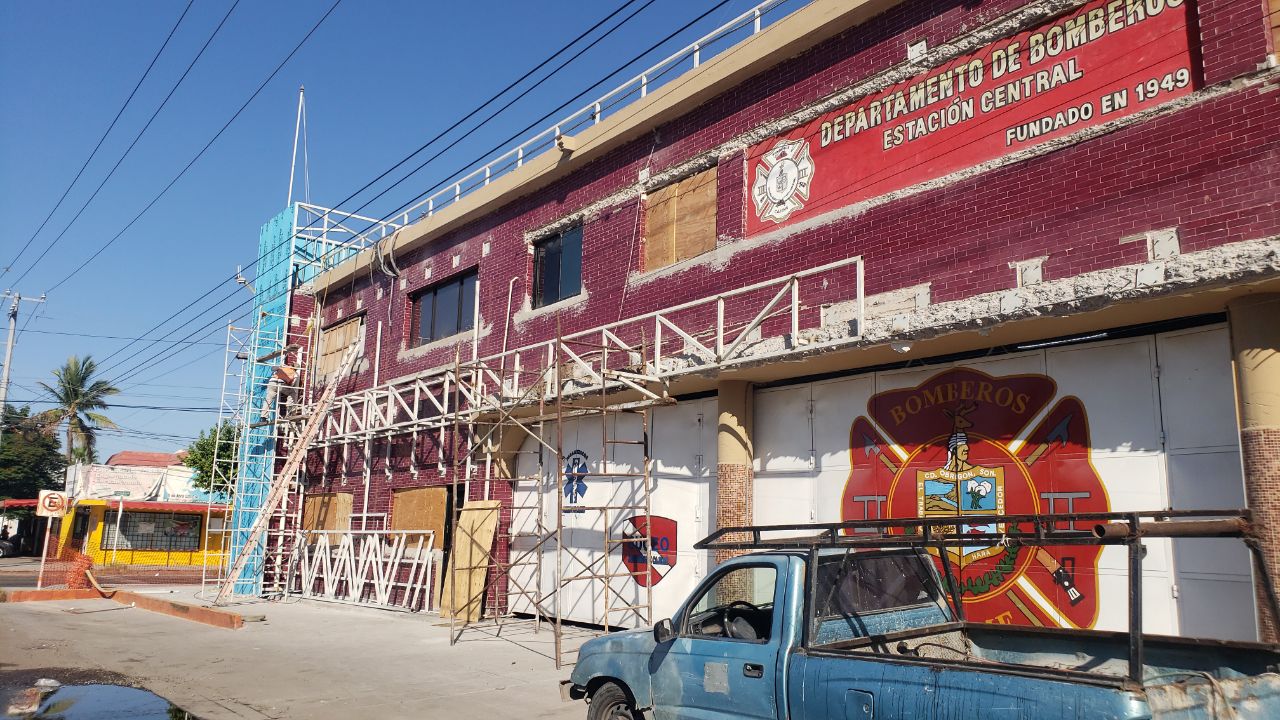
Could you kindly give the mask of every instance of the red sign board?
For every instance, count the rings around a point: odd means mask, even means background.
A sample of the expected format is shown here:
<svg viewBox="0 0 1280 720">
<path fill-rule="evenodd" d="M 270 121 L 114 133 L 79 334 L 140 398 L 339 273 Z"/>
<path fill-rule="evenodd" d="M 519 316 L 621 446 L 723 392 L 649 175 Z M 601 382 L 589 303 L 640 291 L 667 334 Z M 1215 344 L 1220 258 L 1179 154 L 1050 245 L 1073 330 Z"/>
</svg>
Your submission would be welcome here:
<svg viewBox="0 0 1280 720">
<path fill-rule="evenodd" d="M 626 532 L 629 542 L 622 543 L 624 564 L 641 587 L 655 586 L 677 562 L 677 524 L 675 520 L 663 517 L 638 515 L 628 519 L 631 526 Z M 647 533 L 650 537 L 652 551 L 647 554 L 644 540 Z"/>
<path fill-rule="evenodd" d="M 1186 0 L 1098 0 L 1052 21 L 1000 41 L 828 113 L 797 129 L 754 146 L 747 157 L 752 204 L 747 233 L 753 234 L 896 191 L 1158 105 L 1193 92 L 1195 80 Z"/>
</svg>

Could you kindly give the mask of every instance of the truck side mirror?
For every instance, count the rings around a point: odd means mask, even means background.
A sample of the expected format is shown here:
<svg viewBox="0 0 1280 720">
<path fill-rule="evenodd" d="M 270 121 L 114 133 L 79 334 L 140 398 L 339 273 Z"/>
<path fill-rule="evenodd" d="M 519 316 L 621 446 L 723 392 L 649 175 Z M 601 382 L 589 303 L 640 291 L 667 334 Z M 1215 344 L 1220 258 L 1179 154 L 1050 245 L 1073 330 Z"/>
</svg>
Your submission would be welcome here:
<svg viewBox="0 0 1280 720">
<path fill-rule="evenodd" d="M 675 632 L 671 619 L 664 619 L 655 624 L 653 631 L 654 639 L 656 643 L 661 644 L 668 642 L 675 637 Z"/>
</svg>

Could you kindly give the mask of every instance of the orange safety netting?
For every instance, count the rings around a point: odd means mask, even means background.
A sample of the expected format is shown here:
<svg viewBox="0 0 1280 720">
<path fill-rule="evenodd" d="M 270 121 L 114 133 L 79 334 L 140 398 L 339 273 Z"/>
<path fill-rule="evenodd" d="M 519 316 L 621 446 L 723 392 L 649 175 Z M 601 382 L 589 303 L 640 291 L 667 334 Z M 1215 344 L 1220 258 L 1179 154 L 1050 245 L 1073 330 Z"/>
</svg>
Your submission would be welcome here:
<svg viewBox="0 0 1280 720">
<path fill-rule="evenodd" d="M 91 587 L 86 572 L 92 568 L 93 562 L 89 556 L 70 546 L 62 547 L 55 536 L 50 538 L 45 550 L 42 588 L 83 589 Z"/>
</svg>

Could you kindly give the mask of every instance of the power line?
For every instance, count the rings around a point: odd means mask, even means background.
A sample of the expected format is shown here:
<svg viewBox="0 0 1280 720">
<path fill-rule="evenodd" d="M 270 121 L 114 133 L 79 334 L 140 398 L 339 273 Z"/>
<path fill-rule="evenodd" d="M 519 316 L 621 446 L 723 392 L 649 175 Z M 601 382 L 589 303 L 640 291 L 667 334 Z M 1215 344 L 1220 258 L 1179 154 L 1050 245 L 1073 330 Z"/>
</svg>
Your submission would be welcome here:
<svg viewBox="0 0 1280 720">
<path fill-rule="evenodd" d="M 419 154 L 465 122 L 476 113 L 481 111 L 583 39 L 638 0 L 627 0 L 623 4 L 527 72 L 469 112 L 463 114 L 459 119 L 408 155 L 337 203 L 338 207 L 351 200 Z M 144 335 L 157 330 L 209 296 L 225 283 L 235 280 L 236 273 L 215 284 L 212 288 L 149 330 Z M 190 322 L 212 310 L 237 293 L 238 289 L 214 302 L 209 308 L 196 314 Z M 246 271 L 257 265 L 262 260 L 261 255 L 240 271 Z M 104 363 L 133 344 L 131 343 L 104 358 Z M 532 87 L 536 87 L 554 74 L 553 72 Z M 178 332 L 182 326 L 168 333 Z M 306 229 L 313 226 L 314 220 Z"/>
<path fill-rule="evenodd" d="M 46 330 L 28 330 L 29 333 L 77 337 L 119 340 L 144 341 L 150 341 L 172 343 L 183 343 L 183 341 L 168 340 L 161 338 L 144 338 L 124 336 L 107 335 Z M 189 342 L 184 344 L 203 345 L 215 345 L 222 346 L 222 343 L 208 342 Z"/>
<path fill-rule="evenodd" d="M 198 390 L 220 390 L 221 388 L 217 386 L 207 386 L 183 384 L 170 384 L 145 382 L 143 383 L 131 383 L 130 387 L 146 386 L 151 387 L 163 387 L 187 389 Z M 25 380 L 35 380 L 37 381 L 47 379 L 42 376 L 29 376 L 23 375 L 13 377 Z M 22 387 L 26 387 L 14 381 L 11 384 Z M 38 392 L 32 389 L 31 392 Z"/>
<path fill-rule="evenodd" d="M 722 0 L 703 13 L 688 22 L 683 26 L 651 46 L 603 77 L 591 86 L 574 97 L 563 103 L 540 118 L 516 133 L 512 137 L 502 141 L 493 148 L 481 154 L 480 159 L 500 149 L 513 140 L 553 115 L 559 112 L 572 103 L 576 101 L 589 92 L 624 70 L 678 35 L 691 27 L 728 3 L 729 0 Z M 183 339 L 188 339 L 220 322 L 222 318 L 250 304 L 253 300 L 246 300 L 230 310 L 223 313 L 214 320 L 188 335 Z M 387 218 L 394 217 L 406 207 L 427 193 L 431 192 L 447 183 L 447 179 L 438 183 L 421 195 L 402 205 L 394 211 L 386 216 Z M 161 351 L 151 356 L 151 358 L 142 361 L 143 365 L 153 366 L 158 362 L 162 361 L 166 351 Z M 446 176 L 446 178 L 451 178 L 471 167 L 476 161 L 472 161 L 463 165 L 462 168 Z M 412 171 L 399 182 L 401 182 L 409 176 L 426 166 L 424 165 L 439 156 L 439 152 Z M 223 300 L 220 300 L 208 309 L 197 314 L 190 322 L 194 322 L 197 318 L 214 309 Z M 352 213 L 358 212 L 382 195 L 381 195 L 371 199 Z M 334 248 L 325 254 L 325 257 L 341 250 L 343 248 Z M 130 373 L 140 371 L 142 368 L 138 366 L 134 366 L 134 368 L 125 372 Z M 268 288 L 258 288 L 257 291 L 259 295 L 263 294 Z M 258 264 L 262 257 L 260 257 L 252 263 L 248 267 Z M 279 261 L 268 270 L 279 266 L 283 261 Z M 377 225 L 376 222 L 370 224 L 366 230 Z M 278 281 L 270 287 L 274 288 L 282 282 Z M 359 193 L 359 190 L 347 198 L 347 200 Z M 170 357 L 177 354 L 171 350 L 169 354 Z M 211 290 L 202 297 L 206 297 L 213 292 Z M 272 299 L 278 298 L 281 295 L 276 295 Z M 404 161 L 401 161 L 397 166 L 402 165 Z M 473 131 L 478 128 L 473 128 L 468 134 Z M 337 204 L 341 205 L 346 199 Z M 617 30 L 617 26 L 612 29 Z M 288 293 L 288 288 L 284 291 Z M 540 82 L 546 81 L 545 78 Z M 227 299 L 228 296 L 222 299 Z"/>
<path fill-rule="evenodd" d="M 152 376 L 147 379 L 151 380 L 165 376 L 198 362 L 220 351 L 222 348 L 215 348 L 213 351 L 197 357 L 181 365 L 168 369 L 161 373 Z M 126 387 L 135 387 L 147 384 L 145 383 L 132 383 Z M 221 390 L 223 388 L 214 388 Z"/>
<path fill-rule="evenodd" d="M 178 79 L 124 152 L 66 226 L 14 282 L 18 283 L 28 275 L 66 234 L 81 216 L 122 164 L 164 108 L 218 34 L 240 2 L 235 1 L 201 48 Z"/>
<path fill-rule="evenodd" d="M 289 53 L 262 82 L 232 116 L 205 145 L 161 191 L 122 229 L 73 270 L 53 285 L 47 292 L 52 292 L 64 284 L 86 267 L 113 244 L 164 196 L 192 167 L 243 112 L 248 106 L 312 36 L 329 16 L 334 12 L 342 0 L 336 0 Z"/>
<path fill-rule="evenodd" d="M 52 217 L 65 200 L 101 147 L 121 117 L 152 70 L 191 8 L 195 0 L 188 0 L 184 9 L 150 62 L 109 125 L 102 135 L 93 149 L 46 217 L 32 235 L 9 263 L 0 271 L 0 275 L 7 274 L 31 246 Z"/>
<path fill-rule="evenodd" d="M 107 408 L 143 409 L 182 412 L 215 412 L 219 409 L 215 407 L 173 406 L 164 406 L 110 403 Z M 33 398 L 17 399 L 8 400 L 8 404 L 58 404 L 59 401 Z"/>
</svg>

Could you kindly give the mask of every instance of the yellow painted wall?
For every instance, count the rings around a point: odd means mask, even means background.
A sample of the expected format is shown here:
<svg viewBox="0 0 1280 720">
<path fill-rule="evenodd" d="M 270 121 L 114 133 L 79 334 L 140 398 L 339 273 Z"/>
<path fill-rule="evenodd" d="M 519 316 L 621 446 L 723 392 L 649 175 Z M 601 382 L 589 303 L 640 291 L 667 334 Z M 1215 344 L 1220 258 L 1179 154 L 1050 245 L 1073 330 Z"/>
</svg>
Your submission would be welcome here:
<svg viewBox="0 0 1280 720">
<path fill-rule="evenodd" d="M 114 553 L 109 543 L 104 550 L 102 542 L 108 523 L 115 523 L 116 511 L 108 507 L 105 501 L 80 501 L 63 520 L 59 532 L 60 547 L 68 547 L 75 522 L 75 508 L 89 508 L 89 526 L 85 537 L 75 549 L 83 552 L 90 557 L 96 566 L 121 565 L 201 566 L 206 564 L 206 556 L 209 565 L 221 565 L 225 556 L 222 547 L 224 534 L 216 532 L 211 535 L 208 530 L 208 517 L 202 513 L 175 513 L 199 518 L 201 530 L 199 549 L 178 551 L 117 549 Z"/>
</svg>

